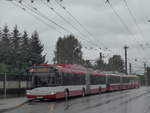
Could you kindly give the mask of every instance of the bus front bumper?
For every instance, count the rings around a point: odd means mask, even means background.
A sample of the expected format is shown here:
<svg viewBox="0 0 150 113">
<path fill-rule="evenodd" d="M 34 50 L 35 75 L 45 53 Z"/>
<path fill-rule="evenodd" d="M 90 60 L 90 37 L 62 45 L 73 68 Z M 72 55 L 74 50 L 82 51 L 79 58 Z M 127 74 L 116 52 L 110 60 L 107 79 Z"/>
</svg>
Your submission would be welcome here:
<svg viewBox="0 0 150 113">
<path fill-rule="evenodd" d="M 38 95 L 26 94 L 26 97 L 30 99 L 40 99 L 38 100 L 43 99 L 56 99 L 56 94 L 43 95 Z"/>
</svg>

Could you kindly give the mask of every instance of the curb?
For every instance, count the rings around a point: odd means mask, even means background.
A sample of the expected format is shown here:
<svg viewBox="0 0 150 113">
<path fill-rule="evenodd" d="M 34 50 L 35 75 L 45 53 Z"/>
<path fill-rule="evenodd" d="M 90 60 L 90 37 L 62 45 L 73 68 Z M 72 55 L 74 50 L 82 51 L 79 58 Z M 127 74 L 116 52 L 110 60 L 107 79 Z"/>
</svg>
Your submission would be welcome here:
<svg viewBox="0 0 150 113">
<path fill-rule="evenodd" d="M 30 100 L 28 100 L 20 104 L 10 108 L 6 109 L 0 109 L 0 113 L 3 113 L 8 111 L 13 110 L 26 104 L 32 101 Z"/>
</svg>

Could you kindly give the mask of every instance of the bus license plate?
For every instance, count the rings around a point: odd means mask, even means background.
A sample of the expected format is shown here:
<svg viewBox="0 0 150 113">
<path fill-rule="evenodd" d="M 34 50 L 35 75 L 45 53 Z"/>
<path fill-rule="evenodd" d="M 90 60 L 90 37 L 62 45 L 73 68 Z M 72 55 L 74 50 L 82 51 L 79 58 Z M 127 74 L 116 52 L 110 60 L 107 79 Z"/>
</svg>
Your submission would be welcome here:
<svg viewBox="0 0 150 113">
<path fill-rule="evenodd" d="M 43 99 L 43 97 L 35 97 L 38 99 Z"/>
</svg>

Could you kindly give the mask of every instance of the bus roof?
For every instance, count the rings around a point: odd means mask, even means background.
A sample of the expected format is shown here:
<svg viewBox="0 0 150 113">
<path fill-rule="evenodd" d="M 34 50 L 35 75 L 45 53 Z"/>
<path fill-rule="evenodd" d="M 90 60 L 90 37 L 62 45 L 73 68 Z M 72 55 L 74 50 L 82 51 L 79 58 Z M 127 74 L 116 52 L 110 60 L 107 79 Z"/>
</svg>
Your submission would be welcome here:
<svg viewBox="0 0 150 113">
<path fill-rule="evenodd" d="M 89 74 L 97 76 L 115 76 L 130 77 L 136 77 L 136 75 L 127 75 L 120 73 L 114 73 L 106 72 L 102 72 L 99 70 L 95 70 L 91 68 L 87 68 L 83 66 L 75 64 L 41 64 L 37 66 L 31 66 L 34 67 L 51 67 L 55 68 L 60 72 L 68 73 L 81 74 Z M 30 69 L 33 71 L 33 68 Z"/>
</svg>

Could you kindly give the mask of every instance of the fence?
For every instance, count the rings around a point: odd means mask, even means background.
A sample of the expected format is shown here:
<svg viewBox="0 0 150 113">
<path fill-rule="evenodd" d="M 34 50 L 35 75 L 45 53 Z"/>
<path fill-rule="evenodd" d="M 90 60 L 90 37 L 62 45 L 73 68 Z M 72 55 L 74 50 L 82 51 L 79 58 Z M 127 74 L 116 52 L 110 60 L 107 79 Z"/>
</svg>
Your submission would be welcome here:
<svg viewBox="0 0 150 113">
<path fill-rule="evenodd" d="M 4 73 L 6 74 L 0 74 L 0 96 L 16 95 L 21 95 L 25 94 L 26 89 L 30 89 L 31 87 L 31 77 L 26 75 L 16 75 L 8 74 Z"/>
</svg>

